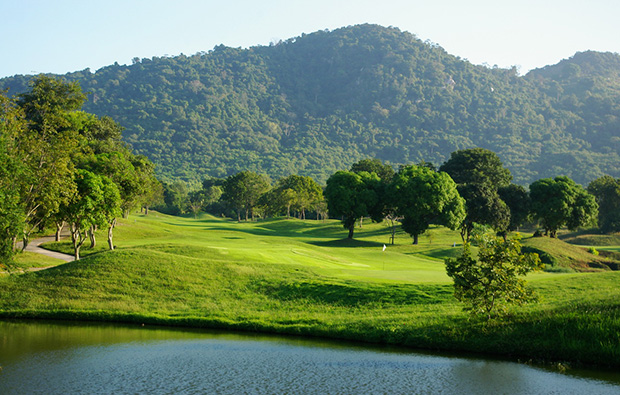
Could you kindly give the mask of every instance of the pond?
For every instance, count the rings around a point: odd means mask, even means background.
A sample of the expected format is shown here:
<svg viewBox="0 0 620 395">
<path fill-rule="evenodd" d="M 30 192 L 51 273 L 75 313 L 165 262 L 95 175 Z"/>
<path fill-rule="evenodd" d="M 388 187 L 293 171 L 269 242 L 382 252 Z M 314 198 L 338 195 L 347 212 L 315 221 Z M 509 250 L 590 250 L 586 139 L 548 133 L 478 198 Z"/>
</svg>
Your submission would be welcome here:
<svg viewBox="0 0 620 395">
<path fill-rule="evenodd" d="M 0 321 L 0 394 L 143 394 L 290 394 L 294 393 L 349 394 L 383 393 L 414 394 L 620 394 L 620 373 L 570 370 L 564 373 L 506 361 L 427 354 L 400 349 L 307 339 L 168 328 L 78 323 Z"/>
</svg>

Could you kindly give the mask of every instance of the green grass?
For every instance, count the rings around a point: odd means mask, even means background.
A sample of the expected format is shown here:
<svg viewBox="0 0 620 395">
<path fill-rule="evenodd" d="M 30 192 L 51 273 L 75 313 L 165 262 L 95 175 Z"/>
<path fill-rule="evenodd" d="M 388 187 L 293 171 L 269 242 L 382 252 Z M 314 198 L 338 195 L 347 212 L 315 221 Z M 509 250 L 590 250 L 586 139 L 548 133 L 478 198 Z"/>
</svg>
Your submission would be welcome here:
<svg viewBox="0 0 620 395">
<path fill-rule="evenodd" d="M 536 252 L 540 255 L 541 259 L 545 264 L 550 265 L 553 270 L 558 271 L 558 269 L 570 269 L 569 271 L 591 272 L 609 270 L 617 267 L 617 261 L 613 256 L 595 255 L 588 251 L 586 247 L 570 244 L 558 239 L 546 237 L 529 237 L 522 240 L 525 251 Z"/>
<path fill-rule="evenodd" d="M 527 278 L 540 297 L 539 303 L 512 309 L 507 317 L 488 322 L 470 317 L 453 298 L 451 281 L 445 273 L 443 258 L 457 255 L 461 252 L 458 233 L 441 228 L 432 228 L 429 234 L 421 236 L 419 245 L 411 245 L 411 238 L 399 231 L 395 246 L 389 245 L 389 228 L 382 224 L 366 224 L 356 231 L 355 240 L 345 240 L 346 232 L 337 221 L 268 220 L 255 223 L 239 223 L 205 215 L 197 219 L 172 217 L 152 212 L 149 216 L 132 216 L 117 227 L 115 234 L 117 250 L 107 252 L 104 234 L 100 235 L 99 246 L 84 259 L 41 271 L 0 278 L 0 316 L 116 321 L 273 332 L 405 345 L 419 348 L 483 352 L 521 358 L 546 359 L 596 365 L 620 366 L 620 272 L 605 271 L 567 274 L 537 273 Z M 536 245 L 541 248 L 553 248 L 554 255 L 562 246 Z M 71 246 L 64 242 L 54 248 L 67 251 Z"/>
<path fill-rule="evenodd" d="M 620 246 L 620 233 L 610 234 L 594 234 L 589 231 L 591 230 L 583 230 L 585 231 L 566 233 L 559 236 L 562 240 L 568 243 L 579 245 L 588 246 Z"/>
<path fill-rule="evenodd" d="M 24 251 L 25 252 L 20 252 L 15 255 L 14 261 L 10 269 L 15 272 L 21 272 L 31 270 L 35 270 L 41 268 L 45 268 L 53 266 L 57 266 L 65 263 L 65 261 L 58 259 L 50 257 L 44 256 L 40 254 Z"/>
</svg>

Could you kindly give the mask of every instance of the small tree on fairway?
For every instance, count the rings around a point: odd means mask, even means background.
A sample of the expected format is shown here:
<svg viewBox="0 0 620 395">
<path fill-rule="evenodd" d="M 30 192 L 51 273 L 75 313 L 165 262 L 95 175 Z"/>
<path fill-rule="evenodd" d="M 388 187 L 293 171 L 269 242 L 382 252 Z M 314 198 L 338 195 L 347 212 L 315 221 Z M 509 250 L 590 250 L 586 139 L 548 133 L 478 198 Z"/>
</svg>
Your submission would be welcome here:
<svg viewBox="0 0 620 395">
<path fill-rule="evenodd" d="M 517 237 L 505 241 L 499 237 L 491 237 L 485 236 L 480 240 L 478 259 L 473 257 L 468 243 L 465 243 L 462 255 L 454 259 L 445 260 L 447 273 L 454 280 L 454 295 L 459 301 L 467 303 L 465 309 L 475 314 L 483 314 L 489 319 L 496 313 L 503 313 L 510 304 L 521 304 L 534 299 L 533 293 L 526 287 L 526 281 L 520 277 L 543 267 L 537 253 L 521 253 L 521 245 Z"/>
</svg>

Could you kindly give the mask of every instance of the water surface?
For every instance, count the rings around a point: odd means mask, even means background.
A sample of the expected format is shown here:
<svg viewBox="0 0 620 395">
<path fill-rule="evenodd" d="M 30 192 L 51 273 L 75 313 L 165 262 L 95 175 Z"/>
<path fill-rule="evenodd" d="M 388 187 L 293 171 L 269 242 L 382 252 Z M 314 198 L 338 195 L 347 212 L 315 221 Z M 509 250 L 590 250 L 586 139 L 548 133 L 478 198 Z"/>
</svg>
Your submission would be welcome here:
<svg viewBox="0 0 620 395">
<path fill-rule="evenodd" d="M 620 394 L 620 374 L 591 371 L 570 371 L 566 374 L 511 362 L 415 353 L 405 350 L 355 345 L 332 342 L 258 335 L 113 325 L 40 322 L 0 322 L 0 394 L 143 394 L 288 394 L 297 393 L 348 394 L 376 393 L 417 394 Z"/>
</svg>

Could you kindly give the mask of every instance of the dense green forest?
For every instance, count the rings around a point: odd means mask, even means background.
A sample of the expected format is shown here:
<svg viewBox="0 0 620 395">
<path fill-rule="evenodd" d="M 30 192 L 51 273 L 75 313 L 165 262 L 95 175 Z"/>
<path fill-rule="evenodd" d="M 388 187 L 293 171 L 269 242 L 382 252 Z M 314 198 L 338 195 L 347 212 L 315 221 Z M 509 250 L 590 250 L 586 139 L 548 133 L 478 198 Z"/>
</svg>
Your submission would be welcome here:
<svg viewBox="0 0 620 395">
<path fill-rule="evenodd" d="M 310 176 L 322 183 L 337 170 L 346 169 L 362 158 L 375 157 L 394 166 L 425 161 L 441 165 L 453 151 L 479 146 L 496 152 L 513 174 L 515 183 L 525 185 L 542 178 L 566 175 L 583 185 L 604 174 L 620 177 L 620 55 L 611 53 L 583 52 L 561 62 L 520 76 L 517 69 L 477 66 L 407 32 L 373 25 L 358 25 L 330 31 L 321 31 L 265 46 L 242 49 L 219 46 L 210 51 L 188 56 L 135 59 L 131 66 L 112 65 L 91 73 L 89 69 L 61 76 L 69 81 L 78 81 L 89 97 L 83 109 L 99 116 L 108 115 L 124 127 L 123 139 L 156 164 L 159 177 L 165 180 L 199 181 L 209 176 L 222 178 L 247 169 L 277 178 L 295 174 Z M 0 80 L 0 88 L 15 94 L 27 91 L 31 76 L 15 76 Z"/>
</svg>

